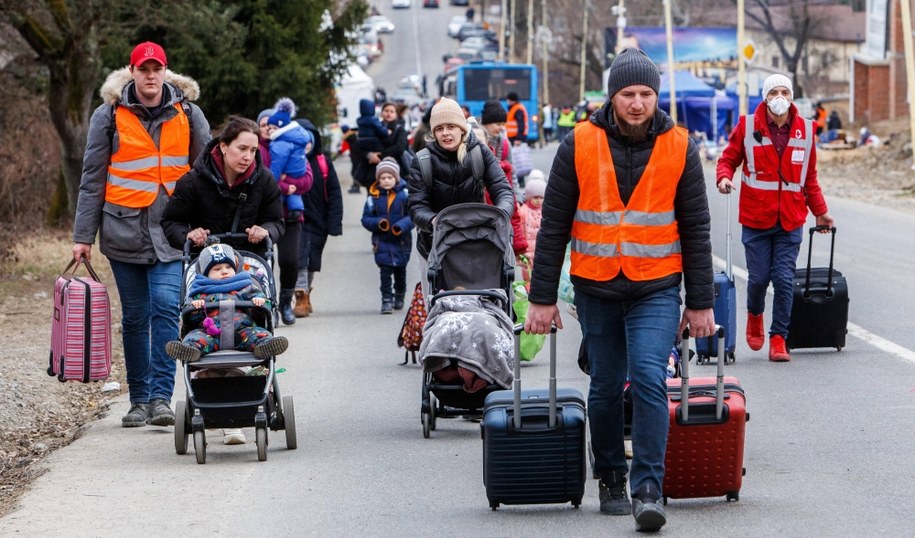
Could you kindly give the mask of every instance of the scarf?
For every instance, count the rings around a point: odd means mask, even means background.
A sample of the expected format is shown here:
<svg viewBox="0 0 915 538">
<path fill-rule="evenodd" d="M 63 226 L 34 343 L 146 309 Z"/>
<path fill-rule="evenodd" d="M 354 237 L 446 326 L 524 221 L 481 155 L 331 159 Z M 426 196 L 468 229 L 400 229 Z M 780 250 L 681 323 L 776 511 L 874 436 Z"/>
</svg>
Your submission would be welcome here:
<svg viewBox="0 0 915 538">
<path fill-rule="evenodd" d="M 196 275 L 188 291 L 188 296 L 194 296 L 200 294 L 205 294 L 210 295 L 220 293 L 228 293 L 240 291 L 254 283 L 250 273 L 246 272 L 242 272 L 225 279 L 212 279 L 200 274 Z"/>
</svg>

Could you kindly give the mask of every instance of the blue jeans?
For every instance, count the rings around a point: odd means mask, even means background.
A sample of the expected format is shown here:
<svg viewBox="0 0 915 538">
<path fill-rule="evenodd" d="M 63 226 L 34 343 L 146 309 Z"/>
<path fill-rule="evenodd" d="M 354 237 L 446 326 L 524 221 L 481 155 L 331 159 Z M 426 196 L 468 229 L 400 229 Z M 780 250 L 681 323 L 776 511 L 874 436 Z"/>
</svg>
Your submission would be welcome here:
<svg viewBox="0 0 915 538">
<path fill-rule="evenodd" d="M 588 408 L 595 475 L 604 478 L 612 471 L 627 473 L 627 464 L 624 451 L 624 432 L 623 390 L 627 375 L 631 380 L 633 403 L 632 438 L 633 456 L 629 479 L 631 491 L 635 492 L 644 484 L 653 484 L 660 492 L 663 481 L 665 455 L 669 425 L 668 400 L 666 386 L 668 357 L 675 340 L 680 317 L 680 296 L 678 287 L 672 287 L 639 299 L 628 301 L 610 301 L 576 291 L 575 301 L 590 365 L 590 388 L 588 398 Z"/>
<path fill-rule="evenodd" d="M 109 259 L 121 302 L 122 313 L 123 342 L 128 388 L 131 403 L 146 403 L 154 399 L 170 401 L 173 394 L 176 362 L 165 353 L 165 345 L 169 340 L 178 340 L 180 311 L 179 306 L 182 274 L 181 261 L 159 262 L 152 265 L 127 263 Z"/>
<path fill-rule="evenodd" d="M 779 223 L 772 228 L 763 230 L 743 227 L 742 236 L 748 272 L 747 297 L 747 309 L 749 313 L 757 315 L 764 313 L 766 293 L 770 280 L 773 286 L 774 296 L 769 335 L 780 335 L 787 338 L 793 299 L 793 282 L 796 264 L 803 233 L 803 226 L 791 231 L 785 231 Z"/>
</svg>

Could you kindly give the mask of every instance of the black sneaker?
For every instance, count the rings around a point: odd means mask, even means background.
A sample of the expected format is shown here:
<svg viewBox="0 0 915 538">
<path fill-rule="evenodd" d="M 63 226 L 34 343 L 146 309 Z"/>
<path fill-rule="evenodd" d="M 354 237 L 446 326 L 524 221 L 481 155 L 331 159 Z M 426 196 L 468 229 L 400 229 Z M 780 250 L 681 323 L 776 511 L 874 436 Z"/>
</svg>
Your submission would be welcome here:
<svg viewBox="0 0 915 538">
<path fill-rule="evenodd" d="M 148 405 L 145 403 L 132 403 L 128 412 L 122 419 L 122 427 L 136 427 L 145 426 L 147 423 L 147 411 Z"/>
<path fill-rule="evenodd" d="M 175 416 L 173 411 L 171 410 L 169 401 L 162 399 L 155 399 L 150 402 L 147 412 L 147 420 L 149 424 L 160 426 L 170 426 L 175 424 Z"/>
<path fill-rule="evenodd" d="M 174 359 L 187 362 L 193 362 L 199 360 L 202 352 L 196 347 L 176 340 L 167 342 L 166 347 L 166 353 Z"/>
<path fill-rule="evenodd" d="M 643 484 L 635 493 L 632 500 L 632 512 L 635 519 L 637 531 L 644 532 L 655 532 L 660 530 L 666 523 L 666 515 L 662 505 L 662 499 L 660 493 L 656 487 L 650 484 Z"/>
<path fill-rule="evenodd" d="M 380 313 L 383 314 L 392 314 L 393 312 L 393 302 L 390 300 L 383 300 Z"/>
<path fill-rule="evenodd" d="M 282 336 L 277 337 L 267 337 L 260 341 L 255 347 L 253 351 L 254 355 L 258 358 L 263 359 L 270 357 L 279 355 L 286 351 L 288 347 L 288 340 Z"/>
<path fill-rule="evenodd" d="M 404 308 L 405 302 L 404 303 L 405 298 L 403 294 L 398 294 L 394 299 L 394 301 L 393 306 L 394 310 L 401 310 Z"/>
<path fill-rule="evenodd" d="M 626 474 L 618 471 L 613 471 L 599 481 L 599 489 L 600 509 L 601 513 L 609 515 L 627 515 L 631 513 L 632 506 L 627 495 L 627 481 Z"/>
</svg>

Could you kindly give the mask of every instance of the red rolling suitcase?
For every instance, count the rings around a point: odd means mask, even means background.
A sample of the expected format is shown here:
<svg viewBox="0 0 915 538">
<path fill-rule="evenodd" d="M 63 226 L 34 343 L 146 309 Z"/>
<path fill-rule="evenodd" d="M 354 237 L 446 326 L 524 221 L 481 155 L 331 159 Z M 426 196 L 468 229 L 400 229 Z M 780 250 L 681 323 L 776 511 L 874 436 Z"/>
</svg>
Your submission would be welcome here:
<svg viewBox="0 0 915 538">
<path fill-rule="evenodd" d="M 88 260 L 84 258 L 78 262 L 72 259 L 55 282 L 54 305 L 51 336 L 51 348 L 47 373 L 51 376 L 57 376 L 60 381 L 74 380 L 86 382 L 108 379 L 111 369 L 111 322 L 109 297 L 105 285 L 101 283 Z M 75 273 L 83 263 L 92 278 L 76 277 Z"/>
<path fill-rule="evenodd" d="M 662 490 L 665 504 L 668 498 L 692 498 L 726 496 L 728 501 L 737 501 L 745 471 L 743 463 L 746 423 L 749 419 L 744 392 L 737 378 L 724 376 L 725 330 L 719 326 L 718 333 L 717 377 L 689 378 L 689 360 L 681 360 L 681 379 L 668 379 L 670 427 L 665 462 L 665 474 Z M 688 332 L 683 338 L 681 357 L 689 357 Z"/>
</svg>

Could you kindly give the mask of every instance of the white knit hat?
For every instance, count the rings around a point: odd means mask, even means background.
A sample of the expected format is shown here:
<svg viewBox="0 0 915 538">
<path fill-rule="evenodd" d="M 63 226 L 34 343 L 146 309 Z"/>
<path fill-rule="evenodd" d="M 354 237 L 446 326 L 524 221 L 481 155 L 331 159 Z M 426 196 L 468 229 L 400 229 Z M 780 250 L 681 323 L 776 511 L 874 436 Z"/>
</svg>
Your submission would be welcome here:
<svg viewBox="0 0 915 538">
<path fill-rule="evenodd" d="M 791 94 L 791 98 L 793 101 L 793 86 L 791 81 L 787 76 L 780 74 L 773 74 L 764 81 L 761 95 L 763 99 L 766 99 L 770 91 L 774 88 L 782 86 L 787 88 Z"/>
<path fill-rule="evenodd" d="M 430 122 L 430 127 L 433 132 L 438 125 L 449 124 L 458 125 L 465 133 L 469 131 L 469 127 L 463 111 L 457 102 L 451 99 L 443 97 L 438 103 L 434 105 L 431 111 Z"/>
</svg>

